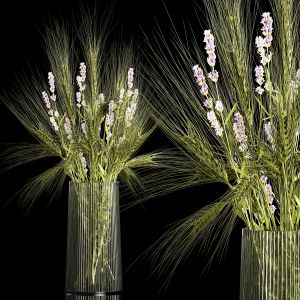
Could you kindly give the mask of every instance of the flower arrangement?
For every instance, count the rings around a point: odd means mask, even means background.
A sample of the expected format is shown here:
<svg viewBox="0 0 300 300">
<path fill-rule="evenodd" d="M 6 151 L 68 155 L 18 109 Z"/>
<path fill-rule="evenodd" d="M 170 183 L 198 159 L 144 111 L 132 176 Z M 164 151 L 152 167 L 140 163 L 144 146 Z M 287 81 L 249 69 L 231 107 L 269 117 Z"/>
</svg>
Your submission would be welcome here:
<svg viewBox="0 0 300 300">
<path fill-rule="evenodd" d="M 140 91 L 142 84 L 141 78 L 135 75 L 135 70 L 133 66 L 138 64 L 134 57 L 132 47 L 117 45 L 108 46 L 104 41 L 108 38 L 102 33 L 106 30 L 105 24 L 99 29 L 96 24 L 97 20 L 87 17 L 82 21 L 83 27 L 76 38 L 80 44 L 77 49 L 71 42 L 67 29 L 57 24 L 48 30 L 46 45 L 50 66 L 47 83 L 44 77 L 23 81 L 20 89 L 2 98 L 7 107 L 20 121 L 39 143 L 8 144 L 3 154 L 3 171 L 38 159 L 49 157 L 55 157 L 59 158 L 56 164 L 29 182 L 18 196 L 30 206 L 39 196 L 44 189 L 51 190 L 50 197 L 54 197 L 59 191 L 67 176 L 74 182 L 89 182 L 93 183 L 122 181 L 133 190 L 140 189 L 142 185 L 142 180 L 138 174 L 140 170 L 159 167 L 158 158 L 161 153 L 156 152 L 137 155 L 137 152 L 155 129 L 155 123 L 151 120 L 147 104 Z M 79 63 L 74 60 L 80 56 L 84 59 Z"/>
<path fill-rule="evenodd" d="M 227 191 L 217 200 L 174 226 L 161 238 L 159 248 L 155 253 L 159 270 L 165 269 L 165 263 L 174 271 L 181 259 L 185 258 L 196 245 L 202 242 L 210 249 L 211 257 L 223 252 L 237 219 L 241 219 L 249 229 L 261 231 L 298 231 L 300 218 L 299 151 L 299 126 L 300 122 L 299 89 L 299 41 L 298 32 L 299 24 L 298 3 L 290 0 L 275 0 L 271 2 L 273 13 L 267 12 L 262 13 L 260 34 L 253 33 L 256 21 L 249 12 L 253 10 L 250 1 L 232 0 L 213 0 L 204 2 L 207 13 L 210 29 L 204 31 L 204 40 L 198 34 L 185 32 L 184 40 L 175 29 L 171 45 L 159 30 L 154 41 L 149 42 L 150 49 L 147 53 L 152 69 L 149 81 L 159 97 L 151 101 L 153 113 L 160 127 L 178 146 L 190 162 L 190 169 L 194 174 L 194 184 L 217 182 L 227 186 Z M 164 53 L 172 53 L 171 62 Z M 205 44 L 199 47 L 199 40 Z"/>
<path fill-rule="evenodd" d="M 2 98 L 7 107 L 35 138 L 35 143 L 8 144 L 2 154 L 2 162 L 6 170 L 26 163 L 55 156 L 55 165 L 51 167 L 29 181 L 17 195 L 25 207 L 30 208 L 34 201 L 40 197 L 43 191 L 48 191 L 50 199 L 58 195 L 66 179 L 71 179 L 69 194 L 68 253 L 66 292 L 83 292 L 87 288 L 87 292 L 120 292 L 122 285 L 120 264 L 119 203 L 116 181 L 122 182 L 124 187 L 141 194 L 150 169 L 156 170 L 151 175 L 153 184 L 158 183 L 155 172 L 162 169 L 163 151 L 150 153 L 138 152 L 143 144 L 156 128 L 143 95 L 143 87 L 141 78 L 135 74 L 139 62 L 135 59 L 133 47 L 106 43 L 108 38 L 105 34 L 107 24 L 98 27 L 96 18 L 88 15 L 81 20 L 81 28 L 74 37 L 70 36 L 68 29 L 58 24 L 48 28 L 46 43 L 50 65 L 47 81 L 44 75 L 37 78 L 23 81 L 16 92 L 11 93 Z"/>
</svg>

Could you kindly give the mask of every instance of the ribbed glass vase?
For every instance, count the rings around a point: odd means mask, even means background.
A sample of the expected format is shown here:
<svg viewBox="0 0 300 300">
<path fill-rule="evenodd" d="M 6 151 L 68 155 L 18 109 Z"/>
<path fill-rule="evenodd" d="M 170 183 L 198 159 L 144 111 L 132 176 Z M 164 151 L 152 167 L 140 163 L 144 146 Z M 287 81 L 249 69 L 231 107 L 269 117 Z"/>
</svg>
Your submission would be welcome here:
<svg viewBox="0 0 300 300">
<path fill-rule="evenodd" d="M 78 183 L 70 182 L 69 189 L 68 224 L 66 270 L 66 299 L 71 300 L 119 300 L 122 286 L 121 247 L 120 227 L 119 204 L 119 189 L 118 182 L 100 183 Z"/>
<path fill-rule="evenodd" d="M 300 300 L 300 233 L 289 231 L 258 231 L 243 229 L 242 234 L 241 268 L 240 283 L 240 300 Z"/>
</svg>

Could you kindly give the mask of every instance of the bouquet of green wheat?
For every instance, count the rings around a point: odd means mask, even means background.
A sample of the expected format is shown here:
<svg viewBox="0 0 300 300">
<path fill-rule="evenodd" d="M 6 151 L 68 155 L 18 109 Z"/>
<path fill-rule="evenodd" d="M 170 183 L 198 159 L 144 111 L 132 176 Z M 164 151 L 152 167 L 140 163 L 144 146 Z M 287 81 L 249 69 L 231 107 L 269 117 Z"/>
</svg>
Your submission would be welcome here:
<svg viewBox="0 0 300 300">
<path fill-rule="evenodd" d="M 274 13 L 264 12 L 260 20 L 261 27 L 255 26 L 256 22 L 255 17 L 249 13 L 256 10 L 256 5 L 252 7 L 250 1 L 234 0 L 208 0 L 204 1 L 210 29 L 204 31 L 204 40 L 198 32 L 189 34 L 185 27 L 183 39 L 175 29 L 171 44 L 163 35 L 162 30 L 157 31 L 156 39 L 149 44 L 151 48 L 146 52 L 152 71 L 148 79 L 158 96 L 151 101 L 154 116 L 162 129 L 178 146 L 190 162 L 190 168 L 194 173 L 194 181 L 198 183 L 219 182 L 228 187 L 226 193 L 213 203 L 203 208 L 174 227 L 162 237 L 160 247 L 156 254 L 158 259 L 163 254 L 159 267 L 163 268 L 166 262 L 173 271 L 181 259 L 185 258 L 198 243 L 208 246 L 212 255 L 224 249 L 237 218 L 241 218 L 248 228 L 253 230 L 292 231 L 299 231 L 300 209 L 300 188 L 299 181 L 300 163 L 299 144 L 300 106 L 299 31 L 299 2 L 289 0 L 275 0 L 270 2 Z M 198 46 L 199 42 L 204 42 L 203 48 Z M 211 242 L 216 248 L 210 248 Z"/>
</svg>

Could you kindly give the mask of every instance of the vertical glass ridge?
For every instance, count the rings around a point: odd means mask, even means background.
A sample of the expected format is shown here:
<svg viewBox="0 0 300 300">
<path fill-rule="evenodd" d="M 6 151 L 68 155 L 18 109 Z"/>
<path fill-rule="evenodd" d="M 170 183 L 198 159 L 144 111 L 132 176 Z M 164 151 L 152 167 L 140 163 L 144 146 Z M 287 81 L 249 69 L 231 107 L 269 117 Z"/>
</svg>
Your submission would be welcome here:
<svg viewBox="0 0 300 300">
<path fill-rule="evenodd" d="M 66 274 L 66 299 L 73 300 L 96 300 L 100 299 L 119 300 L 122 287 L 121 241 L 120 230 L 119 201 L 119 189 L 118 182 L 98 183 L 79 183 L 69 182 L 68 222 L 67 243 Z"/>
<path fill-rule="evenodd" d="M 300 243 L 300 233 L 288 231 L 287 232 L 277 231 L 256 231 L 243 228 L 242 235 L 241 263 L 240 288 L 240 300 L 299 300 L 300 298 Z"/>
</svg>

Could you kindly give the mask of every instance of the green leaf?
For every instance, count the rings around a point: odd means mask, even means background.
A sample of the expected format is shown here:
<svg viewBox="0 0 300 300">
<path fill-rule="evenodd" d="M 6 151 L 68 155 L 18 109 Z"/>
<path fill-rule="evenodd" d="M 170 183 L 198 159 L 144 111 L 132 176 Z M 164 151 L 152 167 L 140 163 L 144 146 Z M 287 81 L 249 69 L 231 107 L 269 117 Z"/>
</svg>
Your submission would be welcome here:
<svg viewBox="0 0 300 300">
<path fill-rule="evenodd" d="M 269 118 L 270 116 L 268 112 L 264 106 L 261 102 L 259 98 L 255 96 L 256 101 L 257 101 L 263 110 L 268 116 Z"/>
<path fill-rule="evenodd" d="M 237 105 L 237 102 L 236 102 L 229 113 L 226 118 L 224 126 L 225 125 L 226 127 L 226 125 L 230 119 L 236 109 Z"/>
</svg>

